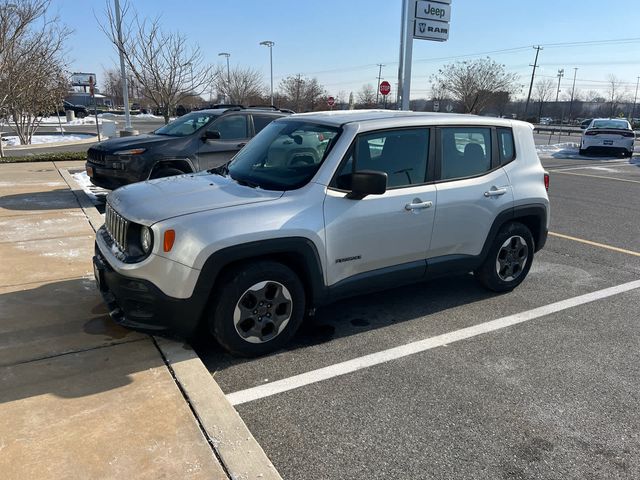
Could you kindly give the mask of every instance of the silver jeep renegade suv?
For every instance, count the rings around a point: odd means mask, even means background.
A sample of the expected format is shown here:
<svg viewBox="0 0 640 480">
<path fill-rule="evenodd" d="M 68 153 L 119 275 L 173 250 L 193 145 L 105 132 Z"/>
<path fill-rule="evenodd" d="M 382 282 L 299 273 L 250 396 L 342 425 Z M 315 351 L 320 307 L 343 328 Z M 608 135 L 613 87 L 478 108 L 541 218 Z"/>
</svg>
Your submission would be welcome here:
<svg viewBox="0 0 640 480">
<path fill-rule="evenodd" d="M 108 196 L 105 225 L 97 232 L 94 265 L 97 282 L 114 318 L 123 325 L 149 332 L 191 336 L 199 325 L 206 325 L 221 345 L 236 355 L 256 356 L 280 348 L 293 336 L 308 311 L 339 298 L 370 292 L 451 273 L 471 272 L 487 288 L 500 292 L 512 290 L 526 278 L 536 252 L 545 245 L 549 223 L 548 178 L 536 154 L 531 125 L 517 121 L 472 116 L 386 111 L 338 111 L 295 115 L 272 122 L 227 164 L 206 172 L 159 179 L 122 187 Z"/>
</svg>

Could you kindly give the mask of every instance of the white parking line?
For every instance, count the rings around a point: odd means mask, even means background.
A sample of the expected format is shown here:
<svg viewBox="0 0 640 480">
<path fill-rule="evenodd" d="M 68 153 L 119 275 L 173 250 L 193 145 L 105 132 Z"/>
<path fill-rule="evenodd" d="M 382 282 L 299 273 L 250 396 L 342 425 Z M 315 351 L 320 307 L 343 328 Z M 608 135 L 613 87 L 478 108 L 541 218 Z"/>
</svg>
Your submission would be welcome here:
<svg viewBox="0 0 640 480">
<path fill-rule="evenodd" d="M 280 380 L 228 394 L 227 397 L 232 405 L 238 405 L 274 395 L 380 364 L 422 352 L 431 349 L 498 330 L 571 308 L 632 290 L 640 288 L 640 280 L 634 281 L 564 300 L 523 312 L 429 338 L 364 356 Z"/>
</svg>

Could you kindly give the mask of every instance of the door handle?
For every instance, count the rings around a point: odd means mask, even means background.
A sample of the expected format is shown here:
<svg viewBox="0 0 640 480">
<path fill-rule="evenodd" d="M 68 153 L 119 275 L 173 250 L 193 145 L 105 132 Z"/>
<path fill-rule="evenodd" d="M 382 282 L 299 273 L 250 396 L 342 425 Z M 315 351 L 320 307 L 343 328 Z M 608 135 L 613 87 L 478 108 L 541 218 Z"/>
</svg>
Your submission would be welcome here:
<svg viewBox="0 0 640 480">
<path fill-rule="evenodd" d="M 245 146 L 247 142 L 245 142 L 237 144 L 237 147 L 241 148 Z"/>
<path fill-rule="evenodd" d="M 420 199 L 414 199 L 412 203 L 409 203 L 405 205 L 405 210 L 409 211 L 416 210 L 424 209 L 432 207 L 433 203 L 432 201 L 428 201 L 422 202 L 418 200 Z"/>
<path fill-rule="evenodd" d="M 507 192 L 507 188 L 503 187 L 499 188 L 493 187 L 488 191 L 484 192 L 484 196 L 487 197 L 495 197 L 503 195 Z"/>
</svg>

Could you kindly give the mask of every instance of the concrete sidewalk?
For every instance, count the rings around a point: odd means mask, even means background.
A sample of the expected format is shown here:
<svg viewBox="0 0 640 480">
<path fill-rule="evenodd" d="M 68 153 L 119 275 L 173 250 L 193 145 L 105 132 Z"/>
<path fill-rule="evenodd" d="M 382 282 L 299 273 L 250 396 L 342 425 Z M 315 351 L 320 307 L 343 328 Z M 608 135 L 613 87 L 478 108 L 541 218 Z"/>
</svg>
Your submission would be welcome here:
<svg viewBox="0 0 640 480">
<path fill-rule="evenodd" d="M 199 360 L 187 346 L 131 332 L 112 322 L 95 287 L 91 265 L 94 231 L 87 217 L 96 215 L 81 208 L 82 194 L 71 190 L 66 171 L 50 163 L 0 164 L 0 470 L 2 479 L 105 478 L 279 478 L 278 474 L 208 374 L 200 377 Z"/>
</svg>

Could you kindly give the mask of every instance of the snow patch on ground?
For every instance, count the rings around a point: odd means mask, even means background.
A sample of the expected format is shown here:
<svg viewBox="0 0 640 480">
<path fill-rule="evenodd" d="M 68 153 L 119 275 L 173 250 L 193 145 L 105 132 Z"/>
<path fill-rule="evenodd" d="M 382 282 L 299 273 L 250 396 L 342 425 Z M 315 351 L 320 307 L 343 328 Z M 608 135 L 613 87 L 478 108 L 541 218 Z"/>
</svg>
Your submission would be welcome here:
<svg viewBox="0 0 640 480">
<path fill-rule="evenodd" d="M 31 145 L 38 145 L 52 143 L 70 143 L 85 140 L 94 136 L 91 134 L 63 134 L 59 135 L 33 135 Z M 3 141 L 6 141 L 5 146 L 20 146 L 20 140 L 18 136 L 7 136 L 3 137 Z"/>
<path fill-rule="evenodd" d="M 83 172 L 71 173 L 72 176 L 76 182 L 82 189 L 87 195 L 94 204 L 100 204 L 104 203 L 104 200 L 100 201 L 99 197 L 104 198 L 109 192 L 109 191 L 96 186 L 91 183 L 90 179 L 85 171 L 81 171 Z"/>
<path fill-rule="evenodd" d="M 577 152 L 579 146 L 578 143 L 572 142 L 565 142 L 561 143 L 549 145 L 536 145 L 536 149 L 538 153 L 554 153 L 567 150 L 571 150 L 573 154 Z"/>
<path fill-rule="evenodd" d="M 62 124 L 63 126 L 86 125 L 95 125 L 96 121 L 94 116 L 88 116 L 84 118 L 77 118 L 67 123 L 66 117 L 61 116 L 59 122 L 58 117 L 52 116 L 54 117 L 44 117 L 41 122 L 41 124 L 46 125 L 52 124 L 57 125 Z M 97 123 L 102 124 L 102 120 L 100 118 Z"/>
</svg>

